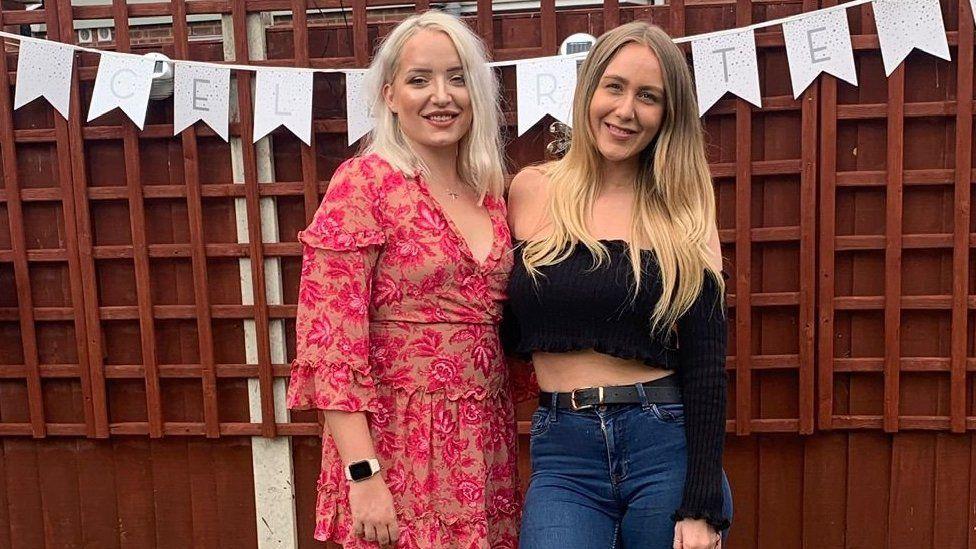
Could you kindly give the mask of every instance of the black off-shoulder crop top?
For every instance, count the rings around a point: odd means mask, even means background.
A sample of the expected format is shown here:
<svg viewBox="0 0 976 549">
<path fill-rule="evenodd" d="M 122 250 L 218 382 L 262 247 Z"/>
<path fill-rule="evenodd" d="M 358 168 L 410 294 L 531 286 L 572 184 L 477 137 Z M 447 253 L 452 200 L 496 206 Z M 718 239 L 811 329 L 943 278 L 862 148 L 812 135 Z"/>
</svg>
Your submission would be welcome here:
<svg viewBox="0 0 976 549">
<path fill-rule="evenodd" d="M 527 356 L 533 352 L 562 352 L 590 349 L 615 357 L 638 360 L 648 365 L 676 371 L 682 384 L 688 456 L 683 502 L 673 518 L 703 518 L 720 530 L 728 526 L 729 518 L 723 515 L 722 466 L 726 404 L 726 383 L 725 362 L 727 339 L 727 320 L 718 282 L 706 272 L 702 291 L 688 311 L 679 318 L 673 330 L 652 333 L 650 323 L 651 312 L 661 293 L 659 268 L 654 254 L 649 249 L 642 252 L 643 271 L 640 291 L 633 296 L 634 280 L 626 241 L 603 240 L 611 259 L 595 269 L 593 257 L 585 246 L 577 244 L 568 257 L 558 264 L 541 268 L 536 281 L 528 274 L 522 261 L 520 242 L 515 245 L 515 263 L 508 287 L 508 298 L 501 333 L 507 353 Z"/>
</svg>

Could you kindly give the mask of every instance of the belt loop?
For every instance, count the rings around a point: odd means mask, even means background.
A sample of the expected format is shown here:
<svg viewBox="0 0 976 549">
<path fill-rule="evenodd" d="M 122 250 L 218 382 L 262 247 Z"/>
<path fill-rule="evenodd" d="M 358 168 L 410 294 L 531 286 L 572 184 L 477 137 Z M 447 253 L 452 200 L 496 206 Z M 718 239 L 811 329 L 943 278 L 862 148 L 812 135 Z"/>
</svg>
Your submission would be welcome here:
<svg viewBox="0 0 976 549">
<path fill-rule="evenodd" d="M 557 419 L 558 403 L 558 399 L 559 393 L 555 391 L 551 393 L 550 416 L 550 421 L 554 421 Z"/>
<path fill-rule="evenodd" d="M 635 385 L 640 401 L 640 403 L 643 409 L 646 410 L 650 409 L 651 404 L 648 400 L 643 383 L 636 383 Z"/>
</svg>

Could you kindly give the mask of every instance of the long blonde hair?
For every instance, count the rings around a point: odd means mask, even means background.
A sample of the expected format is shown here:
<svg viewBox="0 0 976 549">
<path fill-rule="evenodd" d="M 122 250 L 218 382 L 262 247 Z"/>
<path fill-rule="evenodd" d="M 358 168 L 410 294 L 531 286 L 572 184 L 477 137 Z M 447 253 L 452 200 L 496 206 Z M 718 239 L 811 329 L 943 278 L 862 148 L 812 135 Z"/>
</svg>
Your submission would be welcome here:
<svg viewBox="0 0 976 549">
<path fill-rule="evenodd" d="M 662 294 L 651 315 L 651 331 L 670 328 L 689 308 L 702 291 L 705 273 L 711 273 L 722 292 L 725 282 L 709 261 L 708 239 L 715 226 L 716 211 L 711 179 L 704 151 L 704 139 L 690 72 L 684 55 L 662 29 L 644 22 L 633 22 L 608 31 L 599 38 L 581 66 L 573 103 L 573 133 L 570 147 L 565 157 L 548 165 L 549 193 L 548 212 L 552 225 L 552 232 L 544 238 L 527 242 L 523 250 L 523 262 L 533 278 L 539 275 L 539 267 L 559 263 L 570 255 L 574 246 L 581 242 L 592 253 L 596 267 L 609 259 L 608 249 L 586 228 L 586 220 L 599 193 L 602 158 L 589 125 L 589 106 L 605 70 L 620 48 L 632 43 L 647 46 L 656 56 L 663 70 L 665 93 L 665 113 L 659 132 L 640 154 L 629 242 L 629 255 L 636 284 L 634 296 L 642 283 L 641 245 L 648 245 L 660 265 Z"/>
<path fill-rule="evenodd" d="M 376 122 L 371 134 L 364 139 L 361 154 L 375 153 L 384 158 L 394 168 L 406 174 L 420 172 L 429 175 L 428 170 L 419 156 L 413 151 L 402 132 L 395 115 L 383 104 L 383 86 L 391 83 L 397 72 L 401 53 L 406 42 L 421 30 L 433 30 L 445 33 L 451 40 L 460 58 L 472 104 L 472 127 L 459 143 L 458 154 L 458 171 L 462 180 L 483 195 L 501 196 L 504 188 L 503 148 L 500 135 L 501 111 L 499 105 L 498 81 L 495 72 L 487 65 L 485 49 L 481 39 L 457 18 L 442 12 L 433 10 L 406 18 L 385 37 L 370 66 L 366 79 L 367 93 Z"/>
</svg>

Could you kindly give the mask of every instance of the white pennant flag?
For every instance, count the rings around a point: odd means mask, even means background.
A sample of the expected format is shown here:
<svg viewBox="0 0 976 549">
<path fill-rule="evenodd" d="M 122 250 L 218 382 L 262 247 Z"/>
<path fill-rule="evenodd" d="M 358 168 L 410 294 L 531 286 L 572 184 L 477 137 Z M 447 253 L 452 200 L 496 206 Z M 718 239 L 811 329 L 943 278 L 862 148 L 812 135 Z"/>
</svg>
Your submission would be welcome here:
<svg viewBox="0 0 976 549">
<path fill-rule="evenodd" d="M 100 59 L 88 115 L 88 122 L 115 108 L 120 108 L 139 128 L 143 129 L 156 60 L 143 56 L 119 54 L 105 52 L 100 55 Z"/>
<path fill-rule="evenodd" d="M 345 70 L 346 109 L 348 145 L 352 145 L 373 129 L 375 125 L 375 119 L 371 114 L 374 107 L 373 102 L 374 98 L 365 96 L 368 91 L 367 81 L 368 71 L 361 69 Z"/>
<path fill-rule="evenodd" d="M 221 67 L 176 62 L 174 78 L 174 136 L 199 120 L 203 121 L 227 142 L 229 134 L 228 126 L 229 116 L 230 70 Z"/>
<path fill-rule="evenodd" d="M 257 71 L 254 120 L 254 143 L 282 124 L 303 141 L 306 145 L 310 145 L 311 138 L 313 73 L 309 71 L 291 70 L 261 69 Z"/>
<path fill-rule="evenodd" d="M 39 97 L 44 97 L 66 120 L 69 115 L 71 77 L 75 50 L 63 44 L 51 41 L 22 40 L 20 44 L 14 105 L 15 110 Z"/>
<path fill-rule="evenodd" d="M 700 117 L 726 93 L 730 92 L 748 101 L 757 107 L 761 107 L 761 102 L 755 44 L 754 31 L 750 29 L 742 32 L 716 35 L 692 41 L 693 62 Z"/>
<path fill-rule="evenodd" d="M 522 135 L 547 114 L 568 125 L 572 125 L 572 101 L 577 79 L 577 58 L 554 57 L 553 58 L 516 63 L 518 136 Z"/>
<path fill-rule="evenodd" d="M 846 9 L 816 11 L 799 19 L 782 23 L 786 48 L 795 100 L 796 100 L 821 72 L 826 72 L 853 85 L 857 86 L 857 79 Z"/>
<path fill-rule="evenodd" d="M 906 57 L 915 48 L 946 60 L 951 60 L 939 0 L 874 0 L 873 5 L 878 34 L 886 75 L 889 76 Z"/>
</svg>

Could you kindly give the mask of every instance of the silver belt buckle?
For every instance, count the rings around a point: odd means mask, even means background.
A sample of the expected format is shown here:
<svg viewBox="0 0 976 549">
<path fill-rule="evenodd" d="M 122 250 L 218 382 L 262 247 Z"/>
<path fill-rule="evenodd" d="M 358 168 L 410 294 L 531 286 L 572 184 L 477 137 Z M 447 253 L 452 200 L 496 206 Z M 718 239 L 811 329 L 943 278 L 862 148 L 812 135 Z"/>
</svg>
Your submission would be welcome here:
<svg viewBox="0 0 976 549">
<path fill-rule="evenodd" d="M 604 401 L 604 387 L 586 387 L 575 389 L 571 391 L 571 409 L 574 411 L 578 411 L 592 408 L 598 405 L 602 405 Z M 595 404 L 578 405 L 576 399 L 577 391 L 592 389 L 596 388 L 598 392 L 598 402 Z"/>
</svg>

